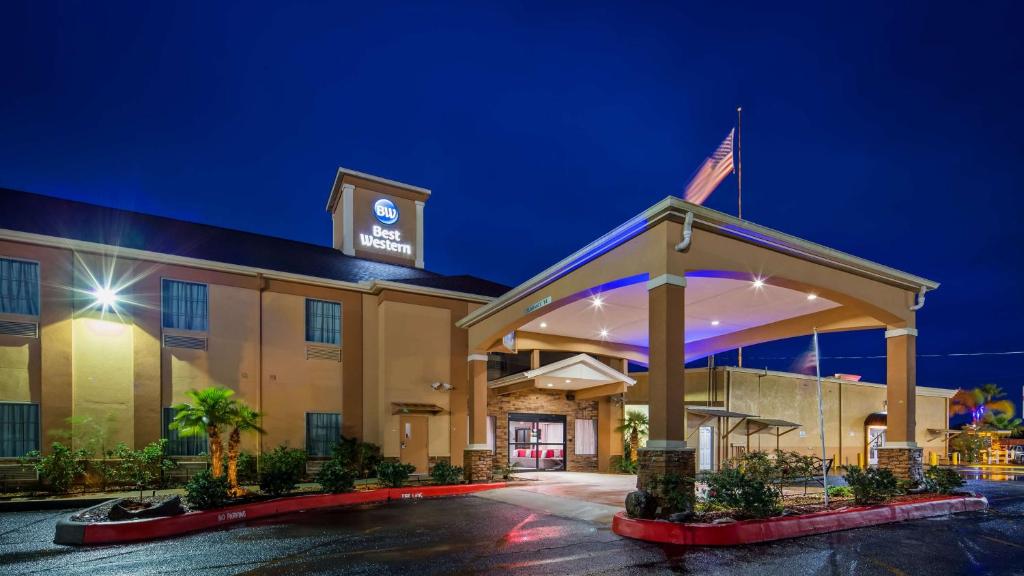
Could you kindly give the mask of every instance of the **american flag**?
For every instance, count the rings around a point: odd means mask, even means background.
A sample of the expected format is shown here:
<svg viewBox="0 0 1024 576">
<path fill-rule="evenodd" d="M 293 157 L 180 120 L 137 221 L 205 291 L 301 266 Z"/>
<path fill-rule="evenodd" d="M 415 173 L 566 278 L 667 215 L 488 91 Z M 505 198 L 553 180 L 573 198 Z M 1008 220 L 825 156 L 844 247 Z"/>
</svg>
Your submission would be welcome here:
<svg viewBox="0 0 1024 576">
<path fill-rule="evenodd" d="M 689 202 L 699 205 L 703 203 L 724 179 L 730 174 L 734 172 L 734 163 L 733 146 L 735 129 L 733 129 L 710 157 L 706 159 L 691 179 L 685 190 L 684 199 Z"/>
</svg>

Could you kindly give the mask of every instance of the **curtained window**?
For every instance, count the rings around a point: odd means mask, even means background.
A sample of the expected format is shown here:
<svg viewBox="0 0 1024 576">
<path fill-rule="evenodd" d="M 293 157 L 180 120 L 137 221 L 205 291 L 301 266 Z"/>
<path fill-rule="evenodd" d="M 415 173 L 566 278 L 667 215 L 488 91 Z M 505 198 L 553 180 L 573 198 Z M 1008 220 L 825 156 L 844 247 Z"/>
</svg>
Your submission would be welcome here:
<svg viewBox="0 0 1024 576">
<path fill-rule="evenodd" d="M 39 315 L 39 263 L 4 258 L 0 258 L 0 313 L 5 313 L 35 316 Z"/>
<path fill-rule="evenodd" d="M 593 419 L 575 419 L 575 455 L 597 455 L 597 420 Z"/>
<path fill-rule="evenodd" d="M 39 449 L 39 405 L 24 403 L 0 403 L 0 457 L 21 457 L 30 451 Z"/>
<path fill-rule="evenodd" d="M 341 413 L 306 413 L 306 448 L 308 456 L 331 456 L 334 446 L 341 440 Z"/>
<path fill-rule="evenodd" d="M 170 424 L 173 420 L 177 412 L 174 407 L 163 407 L 163 438 L 167 439 L 166 454 L 173 456 L 194 456 L 208 452 L 208 439 L 206 433 L 202 434 L 190 436 L 182 436 L 179 430 L 170 428 Z"/>
<path fill-rule="evenodd" d="M 164 328 L 198 331 L 208 331 L 208 286 L 203 284 L 164 279 L 162 285 L 162 324 Z"/>
<path fill-rule="evenodd" d="M 306 342 L 331 344 L 340 346 L 342 342 L 341 325 L 342 308 L 341 303 L 311 299 L 306 299 Z"/>
</svg>

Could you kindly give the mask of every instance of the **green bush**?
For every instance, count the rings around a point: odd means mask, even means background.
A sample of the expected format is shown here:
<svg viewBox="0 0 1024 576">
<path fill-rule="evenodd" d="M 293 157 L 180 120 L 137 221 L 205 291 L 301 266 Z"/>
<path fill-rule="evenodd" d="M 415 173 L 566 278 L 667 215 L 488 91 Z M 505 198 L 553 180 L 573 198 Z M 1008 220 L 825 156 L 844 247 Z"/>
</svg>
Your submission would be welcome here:
<svg viewBox="0 0 1024 576">
<path fill-rule="evenodd" d="M 332 458 L 339 458 L 347 465 L 353 468 L 359 478 L 370 478 L 375 475 L 377 466 L 382 460 L 381 447 L 375 444 L 343 436 L 339 442 L 332 448 Z"/>
<path fill-rule="evenodd" d="M 841 468 L 846 472 L 845 480 L 852 490 L 856 504 L 880 504 L 901 493 L 899 483 L 890 470 L 883 468 L 873 468 L 863 469 L 857 466 L 845 466 Z"/>
<path fill-rule="evenodd" d="M 965 432 L 956 436 L 950 440 L 950 447 L 953 451 L 961 453 L 961 460 L 965 463 L 979 463 L 983 452 L 990 449 L 992 441 L 990 436 L 982 436 L 972 432 Z"/>
<path fill-rule="evenodd" d="M 259 482 L 260 490 L 265 494 L 273 496 L 279 496 L 293 490 L 304 475 L 307 456 L 305 450 L 295 449 L 290 449 L 285 446 L 279 446 L 272 451 L 263 455 Z"/>
<path fill-rule="evenodd" d="M 59 442 L 53 442 L 51 446 L 51 453 L 43 457 L 38 451 L 31 451 L 23 458 L 22 462 L 33 466 L 47 490 L 56 493 L 67 493 L 77 477 L 83 474 L 85 468 L 84 459 L 90 455 L 86 450 L 74 450 Z"/>
<path fill-rule="evenodd" d="M 667 515 L 677 512 L 692 511 L 694 506 L 694 479 L 685 477 L 675 473 L 653 478 L 660 494 L 659 504 L 662 509 L 662 515 Z"/>
<path fill-rule="evenodd" d="M 628 457 L 617 455 L 610 458 L 611 470 L 621 473 L 628 474 L 636 474 L 638 467 L 636 462 L 631 461 Z"/>
<path fill-rule="evenodd" d="M 836 498 L 848 498 L 853 496 L 853 490 L 848 486 L 829 486 L 828 491 L 829 497 Z"/>
<path fill-rule="evenodd" d="M 760 479 L 751 476 L 736 467 L 727 465 L 717 472 L 707 473 L 706 480 L 708 485 L 707 498 L 709 504 L 713 507 L 730 509 L 738 518 L 765 518 L 778 515 L 782 510 L 781 500 L 782 494 L 778 488 Z"/>
<path fill-rule="evenodd" d="M 956 471 L 950 468 L 942 468 L 935 466 L 929 466 L 924 475 L 924 484 L 927 491 L 942 494 L 949 494 L 964 485 L 964 481 Z"/>
<path fill-rule="evenodd" d="M 381 486 L 391 488 L 398 488 L 402 486 L 408 478 L 411 473 L 415 470 L 415 466 L 392 460 L 387 460 L 380 462 L 377 466 L 377 475 Z"/>
<path fill-rule="evenodd" d="M 116 461 L 112 463 L 104 463 L 106 470 L 106 480 L 111 483 L 123 486 L 130 486 L 141 491 L 148 487 L 152 487 L 158 484 L 162 478 L 164 472 L 173 469 L 176 465 L 174 461 L 165 456 L 167 440 L 161 439 L 149 444 L 141 450 L 133 450 L 123 443 L 119 443 L 114 449 L 107 453 L 107 457 Z"/>
<path fill-rule="evenodd" d="M 255 483 L 258 479 L 258 475 L 257 460 L 255 456 L 246 452 L 242 452 L 238 454 L 237 469 L 238 480 L 240 484 L 250 484 Z"/>
<path fill-rule="evenodd" d="M 508 481 L 512 479 L 515 473 L 516 469 L 516 464 L 510 464 L 512 465 L 506 463 L 501 466 L 499 470 L 499 475 L 503 480 Z"/>
<path fill-rule="evenodd" d="M 204 470 L 191 477 L 185 486 L 188 502 L 192 508 L 203 510 L 221 507 L 227 501 L 229 484 L 225 475 L 214 478 L 209 470 Z"/>
<path fill-rule="evenodd" d="M 432 469 L 430 474 L 434 484 L 444 485 L 457 484 L 462 483 L 463 468 L 458 466 L 453 466 L 447 461 L 439 461 Z"/>
<path fill-rule="evenodd" d="M 339 493 L 350 492 L 354 490 L 357 473 L 355 469 L 339 458 L 333 458 L 323 464 L 316 477 L 316 481 L 321 485 L 323 491 L 331 493 Z"/>
</svg>

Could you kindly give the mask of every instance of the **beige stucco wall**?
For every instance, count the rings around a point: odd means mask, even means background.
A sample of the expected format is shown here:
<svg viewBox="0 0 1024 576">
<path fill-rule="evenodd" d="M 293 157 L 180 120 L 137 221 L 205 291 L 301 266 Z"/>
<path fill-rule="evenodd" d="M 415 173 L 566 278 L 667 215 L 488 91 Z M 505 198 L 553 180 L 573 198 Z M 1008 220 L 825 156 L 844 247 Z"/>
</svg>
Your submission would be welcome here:
<svg viewBox="0 0 1024 576">
<path fill-rule="evenodd" d="M 728 381 L 729 397 L 727 408 L 732 411 L 799 423 L 802 427 L 778 438 L 778 446 L 782 449 L 817 455 L 821 452 L 818 420 L 816 382 L 812 379 L 770 373 L 766 376 L 752 372 L 718 369 L 711 390 L 712 405 L 725 407 L 725 388 Z M 886 390 L 882 385 L 825 380 L 823 384 L 823 409 L 825 420 L 826 452 L 837 459 L 838 465 L 858 463 L 858 457 L 866 458 L 865 418 L 872 413 L 885 411 Z M 933 452 L 942 458 L 946 452 L 944 436 L 928 432 L 928 429 L 946 429 L 946 398 L 925 390 L 918 393 L 916 416 L 917 442 L 923 448 L 926 461 Z M 768 431 L 746 437 L 741 427 L 728 438 L 726 445 L 716 447 L 716 460 L 733 455 L 737 446 L 743 449 L 772 451 L 776 448 L 776 436 Z M 686 375 L 686 402 L 699 404 L 708 401 L 707 369 L 689 369 Z M 633 373 L 638 383 L 627 392 L 627 403 L 643 405 L 647 402 L 647 373 Z M 692 415 L 687 418 L 687 441 L 696 447 L 698 418 Z M 717 426 L 716 418 L 703 425 Z M 738 421 L 730 419 L 730 426 Z"/>
<path fill-rule="evenodd" d="M 449 434 L 450 424 L 450 393 L 435 391 L 429 385 L 435 381 L 448 382 L 450 378 L 451 325 L 453 321 L 449 310 L 386 300 L 380 304 L 377 311 L 379 328 L 377 336 L 378 347 L 377 372 L 379 384 L 375 409 L 378 422 L 378 442 L 382 447 L 384 456 L 399 457 L 399 416 L 391 414 L 391 402 L 435 404 L 443 408 L 445 413 L 428 417 L 428 456 L 450 456 Z"/>
<path fill-rule="evenodd" d="M 73 381 L 74 415 L 100 422 L 107 420 L 112 422 L 108 438 L 110 445 L 120 442 L 132 445 L 134 441 L 133 420 L 133 334 L 131 325 L 123 322 L 109 314 L 102 318 L 97 314 L 87 313 L 73 320 Z M 76 437 L 76 447 L 80 439 Z"/>
<path fill-rule="evenodd" d="M 268 431 L 263 440 L 264 450 L 269 450 L 281 443 L 300 448 L 305 448 L 305 424 L 307 412 L 341 413 L 344 419 L 342 396 L 343 363 L 327 360 L 305 360 L 305 298 L 296 295 L 265 292 L 264 297 L 264 380 L 263 384 L 264 428 Z"/>
<path fill-rule="evenodd" d="M 32 400 L 30 370 L 30 347 L 29 342 L 21 338 L 7 337 L 0 339 L 0 401 L 11 402 L 28 402 Z"/>
</svg>

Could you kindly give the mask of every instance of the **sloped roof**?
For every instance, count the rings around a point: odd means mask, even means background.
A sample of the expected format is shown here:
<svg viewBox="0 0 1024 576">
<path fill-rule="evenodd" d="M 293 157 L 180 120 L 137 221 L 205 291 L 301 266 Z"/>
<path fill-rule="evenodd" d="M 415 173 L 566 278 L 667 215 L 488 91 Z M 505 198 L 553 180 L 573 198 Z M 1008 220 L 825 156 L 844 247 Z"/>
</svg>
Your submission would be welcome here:
<svg viewBox="0 0 1024 576">
<path fill-rule="evenodd" d="M 0 229 L 82 241 L 257 268 L 346 282 L 365 282 L 375 280 L 386 280 L 491 297 L 504 293 L 509 287 L 471 276 L 448 276 L 425 270 L 348 256 L 331 247 L 103 206 L 14 190 L 0 187 Z"/>
</svg>

